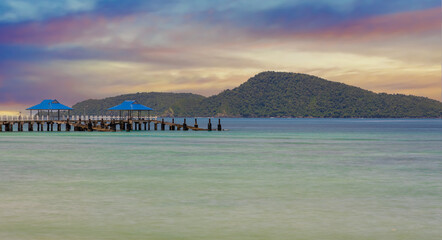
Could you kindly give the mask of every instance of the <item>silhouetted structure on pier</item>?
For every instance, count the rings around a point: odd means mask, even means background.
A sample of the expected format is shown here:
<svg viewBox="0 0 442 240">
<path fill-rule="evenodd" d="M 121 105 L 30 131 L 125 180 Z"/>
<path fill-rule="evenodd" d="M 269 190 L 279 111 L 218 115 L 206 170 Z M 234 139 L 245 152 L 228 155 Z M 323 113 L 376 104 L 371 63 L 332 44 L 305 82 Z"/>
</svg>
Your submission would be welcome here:
<svg viewBox="0 0 442 240">
<path fill-rule="evenodd" d="M 60 103 L 55 99 L 46 99 L 41 102 L 41 103 L 26 109 L 30 111 L 30 115 L 32 116 L 32 111 L 38 110 L 37 111 L 39 116 L 43 116 L 46 112 L 47 110 L 47 116 L 52 119 L 53 119 L 53 111 L 57 111 L 57 120 L 60 120 L 60 111 L 68 111 L 68 115 L 70 115 L 70 110 L 73 110 L 73 108 L 64 105 Z"/>
</svg>

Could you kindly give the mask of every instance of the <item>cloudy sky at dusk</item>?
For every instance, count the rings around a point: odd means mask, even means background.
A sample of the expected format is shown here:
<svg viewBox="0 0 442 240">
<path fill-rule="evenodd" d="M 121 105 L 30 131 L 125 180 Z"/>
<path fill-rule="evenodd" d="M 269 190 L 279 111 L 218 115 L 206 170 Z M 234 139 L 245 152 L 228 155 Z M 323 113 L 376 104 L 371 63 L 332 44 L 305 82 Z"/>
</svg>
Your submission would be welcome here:
<svg viewBox="0 0 442 240">
<path fill-rule="evenodd" d="M 99 98 L 127 93 L 158 91 L 198 93 L 207 96 L 217 93 L 224 89 L 236 87 L 259 72 L 268 70 L 298 72 L 305 73 L 379 92 L 411 94 L 441 100 L 441 0 L 285 0 L 260 1 L 250 0 L 124 0 L 1 0 L 0 5 L 0 111 L 9 111 L 23 108 L 37 103 L 46 98 L 55 98 L 68 105 L 90 98 Z"/>
</svg>

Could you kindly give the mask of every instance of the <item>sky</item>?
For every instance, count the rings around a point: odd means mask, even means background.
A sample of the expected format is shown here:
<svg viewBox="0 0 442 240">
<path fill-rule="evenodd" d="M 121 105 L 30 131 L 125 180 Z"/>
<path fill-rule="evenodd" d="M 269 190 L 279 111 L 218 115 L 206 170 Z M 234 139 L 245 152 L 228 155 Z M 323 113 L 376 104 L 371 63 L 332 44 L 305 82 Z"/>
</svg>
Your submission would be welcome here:
<svg viewBox="0 0 442 240">
<path fill-rule="evenodd" d="M 208 96 L 236 87 L 262 71 L 282 71 L 304 73 L 378 92 L 409 94 L 441 100 L 441 0 L 261 0 L 38 0 L 0 0 L 0 112 L 23 110 L 45 99 L 57 99 L 68 106 L 89 98 L 100 98 L 136 92 L 189 92 Z"/>
</svg>

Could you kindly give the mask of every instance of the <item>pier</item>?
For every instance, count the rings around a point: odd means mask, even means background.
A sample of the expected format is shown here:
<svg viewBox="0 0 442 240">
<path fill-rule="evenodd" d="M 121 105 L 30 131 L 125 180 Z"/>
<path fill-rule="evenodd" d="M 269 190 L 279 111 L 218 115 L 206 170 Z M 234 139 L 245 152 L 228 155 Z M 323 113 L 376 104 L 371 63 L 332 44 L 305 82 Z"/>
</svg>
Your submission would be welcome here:
<svg viewBox="0 0 442 240">
<path fill-rule="evenodd" d="M 165 131 L 167 126 L 169 131 L 186 131 L 190 130 L 195 131 L 222 131 L 221 121 L 219 118 L 217 128 L 212 128 L 212 123 L 210 117 L 207 128 L 200 127 L 196 118 L 193 126 L 187 124 L 186 118 L 184 118 L 182 123 L 177 123 L 173 117 L 170 122 L 165 121 L 164 118 L 160 120 L 156 117 L 136 117 L 100 116 L 61 116 L 56 119 L 51 119 L 50 117 L 28 116 L 4 116 L 0 118 L 0 132 L 11 132 L 15 131 L 20 132 L 51 132 L 90 131 L 108 132 L 125 131 Z"/>
<path fill-rule="evenodd" d="M 213 130 L 211 120 L 209 117 L 207 128 L 199 127 L 196 117 L 194 126 L 187 124 L 185 117 L 182 123 L 177 123 L 173 117 L 170 122 L 165 121 L 163 117 L 160 122 L 156 117 L 151 117 L 150 113 L 153 109 L 140 104 L 134 100 L 127 100 L 116 106 L 106 109 L 115 112 L 119 115 L 114 114 L 110 116 L 78 116 L 80 115 L 71 116 L 70 111 L 73 109 L 60 103 L 55 99 L 45 99 L 39 104 L 26 109 L 30 111 L 30 116 L 6 116 L 0 117 L 0 132 L 10 132 L 14 131 L 23 132 L 25 131 L 30 132 L 43 132 L 64 131 L 68 132 L 73 131 L 98 131 L 102 132 L 131 131 L 150 131 L 153 124 L 153 130 L 158 131 L 158 126 L 160 126 L 161 131 L 165 131 L 167 125 L 170 131 L 180 130 L 185 131 L 191 130 L 196 131 L 210 131 L 215 130 L 222 131 L 221 122 L 219 118 L 217 128 Z M 39 112 L 35 115 L 31 114 L 33 110 Z M 141 112 L 147 112 L 147 116 L 142 116 Z M 56 115 L 53 114 L 56 110 Z"/>
</svg>

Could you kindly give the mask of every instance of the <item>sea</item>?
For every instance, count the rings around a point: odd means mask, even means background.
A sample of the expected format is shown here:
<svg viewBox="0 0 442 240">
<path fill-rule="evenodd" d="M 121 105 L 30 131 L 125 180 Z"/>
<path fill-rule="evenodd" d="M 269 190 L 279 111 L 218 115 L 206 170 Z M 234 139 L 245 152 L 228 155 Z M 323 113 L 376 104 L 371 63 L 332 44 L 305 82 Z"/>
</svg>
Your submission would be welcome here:
<svg viewBox="0 0 442 240">
<path fill-rule="evenodd" d="M 228 131 L 198 132 L 186 131 L 77 132 L 0 132 L 0 240 L 51 240 L 152 239 L 209 240 L 213 239 L 240 240 L 335 240 L 438 240 L 442 238 L 442 119 L 230 119 L 221 119 L 222 127 Z M 201 127 L 207 126 L 207 119 L 198 119 Z"/>
</svg>

